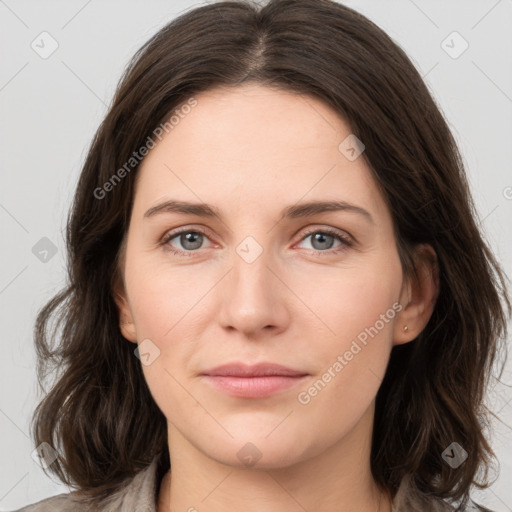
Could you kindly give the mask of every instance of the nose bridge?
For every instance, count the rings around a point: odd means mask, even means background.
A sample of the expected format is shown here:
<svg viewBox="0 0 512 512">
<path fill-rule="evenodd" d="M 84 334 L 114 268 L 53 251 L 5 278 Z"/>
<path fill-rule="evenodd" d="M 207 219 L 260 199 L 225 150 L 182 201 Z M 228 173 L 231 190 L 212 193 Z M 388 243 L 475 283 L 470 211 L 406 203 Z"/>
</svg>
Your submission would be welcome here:
<svg viewBox="0 0 512 512">
<path fill-rule="evenodd" d="M 232 270 L 227 277 L 226 289 L 223 299 L 221 318 L 223 323 L 245 332 L 255 331 L 266 326 L 279 326 L 286 320 L 285 307 L 282 295 L 282 285 L 270 268 L 276 266 L 269 246 L 271 236 L 258 235 L 259 241 L 253 236 L 246 236 L 235 248 L 232 259 Z"/>
<path fill-rule="evenodd" d="M 245 302 L 247 307 L 251 308 L 251 302 L 256 301 L 260 303 L 259 306 L 263 306 L 262 301 L 266 302 L 271 301 L 276 291 L 273 281 L 275 277 L 269 269 L 272 264 L 270 255 L 269 242 L 268 240 L 261 243 L 252 236 L 247 236 L 236 248 L 233 257 L 233 270 L 231 278 L 232 291 L 237 297 L 240 304 Z"/>
</svg>

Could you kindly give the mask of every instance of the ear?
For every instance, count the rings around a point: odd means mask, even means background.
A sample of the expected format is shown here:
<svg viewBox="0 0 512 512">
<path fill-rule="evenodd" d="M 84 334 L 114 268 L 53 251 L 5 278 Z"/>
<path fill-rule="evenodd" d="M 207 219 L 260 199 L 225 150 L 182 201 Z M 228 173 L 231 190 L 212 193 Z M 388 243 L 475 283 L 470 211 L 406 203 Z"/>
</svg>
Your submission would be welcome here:
<svg viewBox="0 0 512 512">
<path fill-rule="evenodd" d="M 113 288 L 113 292 L 114 300 L 117 306 L 119 314 L 119 324 L 122 335 L 128 340 L 132 342 L 137 343 L 136 329 L 134 324 L 133 317 L 127 298 L 124 284 L 121 277 L 118 277 Z"/>
<path fill-rule="evenodd" d="M 413 257 L 416 274 L 405 279 L 403 284 L 399 301 L 403 308 L 397 316 L 394 330 L 394 345 L 404 344 L 416 338 L 426 326 L 433 312 L 439 291 L 439 276 L 437 256 L 433 248 L 428 244 L 420 244 L 415 247 Z"/>
</svg>

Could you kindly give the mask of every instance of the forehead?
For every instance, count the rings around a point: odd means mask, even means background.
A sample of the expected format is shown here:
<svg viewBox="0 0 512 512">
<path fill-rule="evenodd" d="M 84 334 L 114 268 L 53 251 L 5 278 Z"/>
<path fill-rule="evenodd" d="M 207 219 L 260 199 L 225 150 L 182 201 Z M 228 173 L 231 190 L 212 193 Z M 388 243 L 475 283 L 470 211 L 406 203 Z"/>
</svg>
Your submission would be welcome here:
<svg viewBox="0 0 512 512">
<path fill-rule="evenodd" d="M 350 126 L 338 114 L 322 101 L 311 96 L 251 84 L 237 87 L 218 87 L 194 96 L 197 104 L 179 117 L 179 121 L 146 156 L 139 169 L 135 207 L 148 207 L 166 196 L 192 201 L 203 201 L 227 210 L 232 205 L 234 214 L 242 208 L 261 209 L 262 204 L 270 214 L 275 205 L 276 211 L 301 200 L 356 200 L 361 206 L 372 210 L 376 216 L 385 215 L 386 207 L 363 157 L 351 161 L 340 151 L 339 144 L 351 134 Z"/>
</svg>

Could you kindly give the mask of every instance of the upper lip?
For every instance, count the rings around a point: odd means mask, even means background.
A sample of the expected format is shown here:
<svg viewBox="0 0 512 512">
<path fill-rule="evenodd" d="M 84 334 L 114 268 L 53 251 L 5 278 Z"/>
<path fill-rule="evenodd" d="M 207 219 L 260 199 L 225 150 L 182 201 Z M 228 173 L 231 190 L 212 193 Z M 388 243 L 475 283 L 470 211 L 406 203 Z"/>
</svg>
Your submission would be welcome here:
<svg viewBox="0 0 512 512">
<path fill-rule="evenodd" d="M 223 376 L 246 377 L 271 376 L 303 376 L 308 373 L 295 370 L 278 364 L 270 363 L 261 363 L 253 365 L 249 365 L 239 362 L 225 364 L 205 371 L 201 374 L 211 376 Z"/>
</svg>

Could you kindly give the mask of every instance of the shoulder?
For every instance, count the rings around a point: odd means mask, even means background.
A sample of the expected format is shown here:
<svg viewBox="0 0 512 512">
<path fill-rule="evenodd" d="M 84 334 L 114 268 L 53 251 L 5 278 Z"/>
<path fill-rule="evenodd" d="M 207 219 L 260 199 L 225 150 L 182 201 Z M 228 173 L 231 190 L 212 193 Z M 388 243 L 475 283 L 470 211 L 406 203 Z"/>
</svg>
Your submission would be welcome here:
<svg viewBox="0 0 512 512">
<path fill-rule="evenodd" d="M 402 481 L 393 501 L 392 512 L 493 512 L 472 502 L 463 507 L 448 503 L 448 502 L 432 496 L 427 496 L 418 491 L 416 487 L 412 485 L 410 476 L 406 476 Z"/>
<path fill-rule="evenodd" d="M 126 512 L 130 511 L 143 512 L 156 512 L 156 505 L 159 488 L 159 458 L 157 455 L 150 464 L 131 479 L 122 487 L 101 503 L 92 504 L 79 499 L 77 491 L 56 495 L 12 512 L 67 512 L 71 511 L 76 512 Z"/>
<path fill-rule="evenodd" d="M 74 498 L 73 493 L 61 494 L 44 499 L 38 502 L 24 507 L 13 512 L 62 512 L 72 510 L 78 512 L 86 511 L 88 510 L 87 506 L 78 502 Z"/>
</svg>

